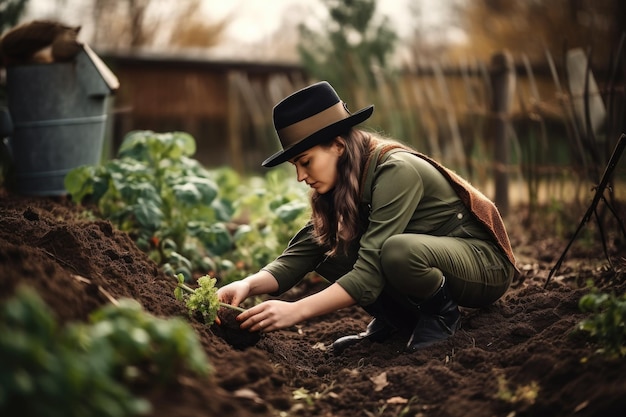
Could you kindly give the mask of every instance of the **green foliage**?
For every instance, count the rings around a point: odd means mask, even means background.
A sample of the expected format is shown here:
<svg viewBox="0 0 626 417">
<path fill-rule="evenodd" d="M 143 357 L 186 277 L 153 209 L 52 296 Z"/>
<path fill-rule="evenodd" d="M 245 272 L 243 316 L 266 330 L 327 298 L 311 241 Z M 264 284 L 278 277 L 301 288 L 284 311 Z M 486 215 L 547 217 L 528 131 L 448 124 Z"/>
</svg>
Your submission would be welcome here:
<svg viewBox="0 0 626 417">
<path fill-rule="evenodd" d="M 180 300 L 184 299 L 185 303 L 191 314 L 198 312 L 202 315 L 204 322 L 209 325 L 215 322 L 220 305 L 220 303 L 217 296 L 216 279 L 208 276 L 203 276 L 198 279 L 197 282 L 199 286 L 188 295 L 186 297 L 181 291 L 181 286 L 177 287 L 176 292 L 176 298 Z M 184 281 L 179 274 L 178 279 L 181 285 Z"/>
<path fill-rule="evenodd" d="M 189 156 L 195 152 L 195 142 L 191 136 L 180 132 L 158 134 L 150 131 L 136 131 L 127 135 L 119 150 L 118 158 L 107 162 L 101 166 L 82 166 L 71 171 L 65 178 L 65 186 L 75 202 L 91 202 L 98 205 L 98 214 L 114 223 L 118 229 L 127 232 L 146 253 L 169 275 L 183 275 L 185 282 L 191 282 L 195 273 L 214 275 L 223 284 L 239 279 L 257 271 L 280 254 L 290 239 L 306 222 L 308 215 L 308 199 L 306 188 L 298 184 L 293 176 L 280 169 L 268 171 L 265 177 L 242 178 L 232 169 L 207 170 Z"/>
<path fill-rule="evenodd" d="M 0 304 L 0 415 L 18 415 L 26 417 L 118 417 L 145 414 L 150 411 L 150 404 L 145 400 L 135 397 L 126 385 L 131 377 L 145 376 L 147 381 L 165 383 L 174 379 L 176 371 L 183 367 L 202 375 L 208 374 L 209 367 L 205 354 L 191 327 L 181 319 L 164 320 L 156 318 L 144 312 L 135 300 L 120 300 L 120 306 L 109 305 L 93 313 L 90 324 L 80 323 L 59 327 L 50 310 L 35 291 L 26 287 L 20 287 L 13 298 Z"/>
<path fill-rule="evenodd" d="M 149 405 L 144 401 L 134 398 L 128 390 L 112 377 L 111 346 L 91 340 L 79 331 L 63 333 L 58 327 L 50 312 L 37 294 L 29 290 L 19 290 L 17 297 L 3 304 L 0 310 L 1 323 L 0 342 L 0 409 L 4 415 L 41 416 L 124 416 L 138 414 L 148 411 Z M 86 341 L 89 345 L 89 352 L 85 348 Z"/>
<path fill-rule="evenodd" d="M 178 284 L 174 292 L 176 300 L 184 301 L 190 315 L 200 313 L 206 325 L 212 325 L 217 318 L 220 307 L 229 308 L 242 312 L 244 309 L 224 303 L 220 302 L 217 295 L 216 279 L 206 275 L 197 279 L 198 286 L 195 290 L 185 285 L 185 281 L 183 275 L 177 275 Z"/>
<path fill-rule="evenodd" d="M 215 176 L 190 157 L 196 150 L 195 141 L 190 135 L 180 132 L 158 134 L 150 131 L 133 131 L 126 136 L 119 150 L 117 159 L 110 160 L 101 166 L 82 166 L 71 171 L 65 178 L 65 187 L 77 204 L 88 200 L 98 205 L 101 216 L 111 221 L 121 230 L 129 233 L 136 241 L 139 247 L 149 253 L 152 259 L 174 273 L 183 273 L 187 279 L 191 279 L 193 269 L 207 263 L 205 258 L 219 256 L 231 249 L 233 242 L 224 222 L 229 221 L 232 214 L 232 204 L 220 198 Z"/>
<path fill-rule="evenodd" d="M 249 192 L 243 193 L 238 201 L 236 215 L 245 221 L 237 227 L 233 237 L 234 243 L 234 250 L 227 255 L 236 267 L 225 271 L 221 278 L 224 283 L 235 281 L 257 271 L 277 257 L 288 244 L 290 240 L 295 234 L 306 222 L 310 215 L 307 192 L 295 182 L 294 178 L 286 171 L 277 169 L 268 172 L 264 178 L 251 178 L 248 188 Z"/>
<path fill-rule="evenodd" d="M 312 76 L 321 80 L 327 80 L 337 88 L 354 84 L 372 87 L 376 85 L 375 77 L 372 71 L 374 67 L 381 69 L 389 68 L 389 58 L 392 54 L 398 39 L 387 18 L 379 22 L 375 21 L 376 0 L 322 0 L 329 12 L 330 22 L 324 22 L 322 32 L 317 32 L 304 25 L 300 26 L 300 43 L 298 47 L 302 63 Z"/>
<path fill-rule="evenodd" d="M 587 332 L 600 343 L 602 347 L 598 352 L 618 356 L 622 356 L 626 355 L 626 294 L 617 297 L 614 293 L 608 293 L 600 292 L 597 288 L 592 287 L 591 292 L 583 296 L 579 302 L 579 307 L 581 311 L 590 313 L 590 316 L 580 322 L 578 328 L 583 331 Z"/>
<path fill-rule="evenodd" d="M 0 305 L 0 414 L 38 417 L 44 415 L 54 417 L 91 416 L 116 417 L 144 414 L 149 411 L 149 404 L 145 401 L 134 397 L 128 389 L 113 377 L 114 369 L 112 359 L 113 347 L 101 339 L 93 338 L 83 329 L 77 327 L 65 329 L 59 328 L 48 308 L 34 291 L 22 288 L 17 293 L 16 297 Z"/>
<path fill-rule="evenodd" d="M 123 370 L 123 375 L 138 375 L 142 372 L 148 377 L 162 383 L 172 380 L 181 370 L 186 369 L 200 375 L 208 375 L 210 368 L 205 353 L 192 328 L 182 318 L 161 319 L 146 313 L 138 302 L 132 299 L 121 299 L 118 306 L 109 305 L 91 314 L 90 320 L 93 325 L 89 330 L 92 338 L 105 340 L 114 347 L 113 360 L 116 369 Z M 144 368 L 140 370 L 136 366 L 140 364 Z"/>
</svg>

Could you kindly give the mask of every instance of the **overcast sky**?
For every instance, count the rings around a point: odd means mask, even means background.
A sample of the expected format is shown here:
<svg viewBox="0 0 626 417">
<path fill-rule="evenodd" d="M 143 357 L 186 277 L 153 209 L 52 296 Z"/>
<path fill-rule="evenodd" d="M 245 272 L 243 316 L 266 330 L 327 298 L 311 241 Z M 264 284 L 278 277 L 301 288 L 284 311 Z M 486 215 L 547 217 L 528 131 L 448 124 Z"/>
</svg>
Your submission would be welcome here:
<svg viewBox="0 0 626 417">
<path fill-rule="evenodd" d="M 225 35 L 226 40 L 233 40 L 237 43 L 252 43 L 262 41 L 279 29 L 286 19 L 292 18 L 299 24 L 303 18 L 318 19 L 324 17 L 326 9 L 321 0 L 201 0 L 208 21 L 217 22 L 226 17 L 230 18 Z M 420 22 L 426 26 L 437 26 L 438 22 L 445 21 L 452 0 L 377 0 L 378 13 L 389 17 L 396 33 L 402 38 L 410 36 L 416 24 L 416 17 L 411 9 L 418 7 L 421 13 Z M 92 26 L 91 16 L 85 17 L 93 0 L 30 0 L 26 20 L 55 17 L 67 24 L 82 26 L 81 38 L 89 43 L 92 33 Z M 463 31 L 449 26 L 443 31 L 440 25 L 434 36 L 443 36 L 452 41 L 464 41 Z M 167 7 L 178 4 L 176 0 L 154 0 L 156 4 L 160 3 Z"/>
<path fill-rule="evenodd" d="M 271 33 L 279 28 L 284 14 L 288 12 L 290 8 L 309 8 L 312 13 L 317 13 L 324 9 L 323 4 L 318 0 L 204 0 L 205 9 L 212 15 L 220 18 L 232 14 L 234 20 L 227 31 L 230 36 L 243 39 L 251 39 Z M 404 36 L 410 33 L 415 22 L 411 15 L 410 4 L 419 4 L 425 20 L 435 22 L 444 18 L 449 3 L 445 0 L 377 0 L 378 12 L 387 16 L 391 19 L 399 35 Z"/>
</svg>

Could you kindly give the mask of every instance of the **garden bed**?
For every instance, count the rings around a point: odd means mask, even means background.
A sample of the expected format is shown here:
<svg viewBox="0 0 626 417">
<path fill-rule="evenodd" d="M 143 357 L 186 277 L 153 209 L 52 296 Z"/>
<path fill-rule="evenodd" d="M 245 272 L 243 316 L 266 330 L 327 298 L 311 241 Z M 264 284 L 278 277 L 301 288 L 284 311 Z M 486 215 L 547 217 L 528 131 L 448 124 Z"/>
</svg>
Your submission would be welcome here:
<svg viewBox="0 0 626 417">
<path fill-rule="evenodd" d="M 86 321 L 89 313 L 115 299 L 129 297 L 139 301 L 146 311 L 160 317 L 187 317 L 206 351 L 214 372 L 207 378 L 185 373 L 165 387 L 138 383 L 132 390 L 152 402 L 151 416 L 337 416 L 536 416 L 623 416 L 626 412 L 626 361 L 594 354 L 597 347 L 583 334 L 572 332 L 585 316 L 578 308 L 578 300 L 589 291 L 582 287 L 587 279 L 593 279 L 598 287 L 624 293 L 624 241 L 613 236 L 608 241 L 615 270 L 609 269 L 600 244 L 574 244 L 558 274 L 544 290 L 546 278 L 568 241 L 544 235 L 545 224 L 529 228 L 520 224 L 510 224 L 511 238 L 523 276 L 499 302 L 482 310 L 463 310 L 462 329 L 447 341 L 412 354 L 401 352 L 407 340 L 395 339 L 383 344 L 364 342 L 336 356 L 325 347 L 338 337 L 363 330 L 370 318 L 357 306 L 307 322 L 286 330 L 264 334 L 256 346 L 242 350 L 234 349 L 199 320 L 189 318 L 185 307 L 172 295 L 176 282 L 158 269 L 126 234 L 116 231 L 108 221 L 89 220 L 66 198 L 26 198 L 0 191 L 0 302 L 9 298 L 20 283 L 35 288 L 61 322 Z M 321 287 L 324 283 L 308 280 L 284 296 L 293 300 Z M 509 218 L 524 219 L 522 211 Z"/>
</svg>

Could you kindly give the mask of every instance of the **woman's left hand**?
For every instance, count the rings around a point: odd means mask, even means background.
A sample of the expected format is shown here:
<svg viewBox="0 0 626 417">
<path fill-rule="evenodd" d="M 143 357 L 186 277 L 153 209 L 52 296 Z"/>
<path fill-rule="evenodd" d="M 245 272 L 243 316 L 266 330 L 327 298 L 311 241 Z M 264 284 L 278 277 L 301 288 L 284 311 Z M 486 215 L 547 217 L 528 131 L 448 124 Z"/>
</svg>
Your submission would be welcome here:
<svg viewBox="0 0 626 417">
<path fill-rule="evenodd" d="M 271 300 L 260 303 L 237 316 L 237 320 L 241 321 L 241 328 L 253 331 L 259 331 L 268 332 L 289 327 L 303 320 L 303 318 L 297 308 L 295 303 L 275 300 Z"/>
</svg>

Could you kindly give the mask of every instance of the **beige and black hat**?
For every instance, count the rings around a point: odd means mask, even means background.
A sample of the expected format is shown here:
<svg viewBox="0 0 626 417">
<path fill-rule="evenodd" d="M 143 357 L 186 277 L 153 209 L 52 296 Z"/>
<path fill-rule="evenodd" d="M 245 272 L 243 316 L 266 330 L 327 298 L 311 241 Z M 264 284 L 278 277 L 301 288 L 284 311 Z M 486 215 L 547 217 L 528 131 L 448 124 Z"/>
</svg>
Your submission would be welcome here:
<svg viewBox="0 0 626 417">
<path fill-rule="evenodd" d="M 333 88 L 326 80 L 311 85 L 300 90 L 285 98 L 273 108 L 273 118 L 274 126 L 283 149 L 262 162 L 263 167 L 272 167 L 287 161 L 297 155 L 312 147 L 330 140 L 349 131 L 354 126 L 369 118 L 373 112 L 375 106 L 371 105 L 352 114 L 348 110 L 346 104 L 342 102 Z"/>
</svg>

